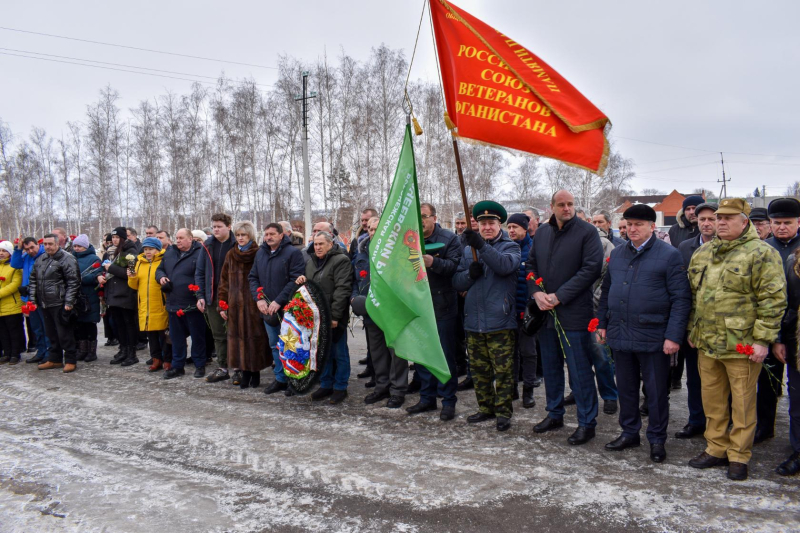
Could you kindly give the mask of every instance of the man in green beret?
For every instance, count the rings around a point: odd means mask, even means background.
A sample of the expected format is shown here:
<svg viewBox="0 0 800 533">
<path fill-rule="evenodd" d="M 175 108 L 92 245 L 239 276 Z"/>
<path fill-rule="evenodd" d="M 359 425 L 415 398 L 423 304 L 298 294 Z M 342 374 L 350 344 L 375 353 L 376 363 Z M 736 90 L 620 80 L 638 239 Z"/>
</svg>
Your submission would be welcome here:
<svg viewBox="0 0 800 533">
<path fill-rule="evenodd" d="M 497 431 L 509 430 L 512 413 L 513 373 L 513 355 L 517 323 L 515 304 L 517 276 L 520 260 L 520 247 L 502 230 L 501 225 L 507 218 L 506 210 L 498 203 L 491 201 L 484 201 L 476 204 L 472 211 L 478 225 L 478 232 L 466 228 L 461 236 L 465 249 L 452 283 L 457 291 L 466 291 L 464 327 L 466 331 L 472 378 L 474 382 L 479 411 L 466 419 L 470 423 L 477 423 L 496 418 Z"/>
<path fill-rule="evenodd" d="M 707 245 L 700 247 L 692 256 L 689 268 L 689 278 L 693 296 L 693 307 L 689 322 L 689 344 L 698 349 L 703 405 L 707 419 L 705 435 L 707 443 L 705 451 L 690 461 L 689 465 L 697 469 L 728 465 L 728 479 L 746 480 L 756 426 L 756 388 L 759 375 L 770 345 L 776 341 L 787 302 L 786 285 L 781 258 L 775 249 L 760 239 L 755 228 L 747 218 L 751 208 L 744 199 L 726 198 L 721 201 L 717 213 L 717 236 Z M 733 428 L 729 433 L 728 427 L 732 417 Z"/>
</svg>

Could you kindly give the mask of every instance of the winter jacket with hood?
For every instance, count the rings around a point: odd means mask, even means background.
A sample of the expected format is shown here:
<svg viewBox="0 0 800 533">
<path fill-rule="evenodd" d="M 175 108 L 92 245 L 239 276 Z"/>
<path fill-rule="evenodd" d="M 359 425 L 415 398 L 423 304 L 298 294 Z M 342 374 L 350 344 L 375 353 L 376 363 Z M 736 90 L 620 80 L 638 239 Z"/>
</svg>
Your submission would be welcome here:
<svg viewBox="0 0 800 533">
<path fill-rule="evenodd" d="M 691 224 L 685 216 L 682 208 L 677 214 L 676 217 L 677 222 L 672 226 L 670 228 L 668 233 L 670 241 L 673 247 L 678 248 L 682 242 L 691 238 L 699 236 L 699 231 L 697 223 Z"/>
<path fill-rule="evenodd" d="M 40 256 L 45 253 L 44 247 L 41 243 L 36 256 L 32 257 L 23 250 L 16 248 L 14 250 L 10 260 L 10 265 L 16 269 L 21 269 L 22 273 L 22 282 L 21 287 L 27 288 L 29 284 L 30 273 L 36 259 Z M 23 294 L 22 299 L 23 303 L 28 301 L 28 296 Z"/>
<path fill-rule="evenodd" d="M 22 282 L 22 271 L 11 266 L 10 259 L 0 261 L 0 316 L 4 317 L 21 313 L 21 307 L 22 301 L 18 290 Z"/>
<path fill-rule="evenodd" d="M 130 288 L 128 284 L 127 268 L 128 264 L 127 256 L 131 255 L 135 257 L 138 255 L 136 251 L 136 244 L 130 240 L 126 240 L 119 245 L 114 261 L 109 266 L 107 273 L 112 275 L 107 280 L 104 286 L 105 301 L 109 307 L 116 307 L 131 310 L 137 310 L 137 298 L 136 291 Z"/>
<path fill-rule="evenodd" d="M 331 321 L 338 321 L 338 328 L 344 329 L 349 319 L 349 303 L 352 292 L 353 274 L 353 268 L 348 255 L 343 248 L 334 244 L 334 245 L 323 258 L 318 258 L 314 254 L 306 264 L 305 273 L 306 278 L 319 284 L 327 299 L 331 310 Z"/>
<path fill-rule="evenodd" d="M 282 307 L 286 305 L 295 293 L 297 288 L 295 280 L 305 273 L 305 263 L 302 252 L 292 246 L 290 238 L 284 235 L 276 250 L 272 252 L 268 244 L 264 242 L 258 248 L 253 266 L 248 276 L 249 285 L 251 296 L 254 302 L 258 302 L 258 288 L 262 287 L 264 296 Z"/>
<path fill-rule="evenodd" d="M 70 254 L 61 249 L 51 256 L 46 253 L 38 257 L 34 263 L 29 281 L 29 301 L 42 308 L 61 307 L 66 305 L 74 306 L 80 289 L 80 278 L 76 259 Z"/>
<path fill-rule="evenodd" d="M 467 291 L 464 310 L 464 330 L 477 333 L 488 333 L 517 328 L 516 296 L 518 271 L 521 259 L 519 246 L 502 231 L 494 240 L 485 243 L 482 249 L 477 251 L 479 261 L 483 266 L 483 275 L 475 281 L 469 275 L 469 267 L 473 260 L 471 246 L 465 246 L 461 260 L 453 280 L 453 287 L 460 292 Z"/>
<path fill-rule="evenodd" d="M 93 323 L 98 323 L 100 320 L 100 298 L 96 289 L 98 285 L 97 277 L 103 271 L 100 269 L 92 269 L 92 264 L 100 264 L 100 259 L 96 254 L 94 247 L 90 244 L 88 248 L 82 252 L 77 252 L 73 250 L 73 255 L 76 259 L 78 267 L 78 271 L 81 276 L 81 284 L 80 293 L 88 304 L 87 311 L 77 316 L 78 322 Z"/>
<path fill-rule="evenodd" d="M 162 331 L 168 329 L 168 314 L 166 310 L 166 298 L 156 277 L 157 268 L 161 265 L 165 253 L 162 249 L 154 257 L 152 261 L 148 261 L 144 253 L 139 254 L 135 269 L 136 276 L 127 279 L 130 288 L 136 291 L 140 331 Z"/>
</svg>

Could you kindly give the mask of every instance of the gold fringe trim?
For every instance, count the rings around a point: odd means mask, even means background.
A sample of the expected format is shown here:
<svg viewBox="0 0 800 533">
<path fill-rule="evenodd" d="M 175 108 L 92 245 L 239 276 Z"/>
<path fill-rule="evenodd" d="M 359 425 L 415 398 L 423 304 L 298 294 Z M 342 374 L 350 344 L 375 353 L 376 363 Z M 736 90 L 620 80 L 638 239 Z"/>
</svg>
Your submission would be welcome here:
<svg viewBox="0 0 800 533">
<path fill-rule="evenodd" d="M 456 129 L 456 127 L 450 118 L 446 110 L 444 113 L 444 120 L 445 124 L 448 129 L 448 130 L 452 131 Z"/>
<path fill-rule="evenodd" d="M 591 123 L 580 125 L 573 125 L 568 121 L 557 111 L 552 106 L 543 96 L 521 77 L 517 71 L 466 21 L 452 8 L 446 0 L 439 0 L 440 3 L 460 22 L 468 29 L 494 54 L 501 59 L 510 72 L 525 86 L 535 95 L 563 122 L 567 125 L 570 130 L 576 133 L 604 127 L 606 123 L 610 123 L 610 119 L 606 118 L 599 119 Z"/>
</svg>

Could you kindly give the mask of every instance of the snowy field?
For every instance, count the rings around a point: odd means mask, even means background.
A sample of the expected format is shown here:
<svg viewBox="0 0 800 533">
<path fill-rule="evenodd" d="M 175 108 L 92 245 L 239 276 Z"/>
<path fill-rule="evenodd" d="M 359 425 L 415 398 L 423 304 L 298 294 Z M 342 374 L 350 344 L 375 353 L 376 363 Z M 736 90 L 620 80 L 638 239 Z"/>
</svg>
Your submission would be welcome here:
<svg viewBox="0 0 800 533">
<path fill-rule="evenodd" d="M 354 378 L 366 349 L 362 331 L 350 340 L 353 369 L 349 397 L 343 405 L 311 404 L 309 397 L 264 396 L 263 388 L 242 390 L 227 383 L 209 384 L 188 375 L 168 382 L 146 372 L 143 363 L 126 368 L 108 365 L 113 351 L 103 347 L 99 360 L 70 375 L 26 365 L 0 366 L 0 531 L 7 532 L 257 532 L 344 531 L 348 532 L 655 531 L 800 531 L 800 478 L 782 478 L 772 471 L 789 453 L 785 396 L 780 401 L 776 438 L 756 447 L 748 482 L 728 482 L 724 469 L 693 470 L 685 463 L 704 448 L 702 437 L 688 441 L 667 440 L 668 461 L 658 466 L 650 461 L 648 445 L 618 453 L 604 452 L 603 445 L 619 435 L 616 416 L 599 414 L 598 435 L 590 444 L 574 448 L 565 441 L 575 427 L 575 407 L 568 407 L 565 429 L 535 436 L 531 427 L 544 416 L 544 386 L 536 389 L 537 406 L 527 411 L 516 401 L 512 430 L 499 434 L 491 423 L 468 427 L 465 417 L 475 411 L 474 391 L 460 393 L 456 419 L 444 424 L 433 411 L 409 418 L 404 411 L 364 405 L 364 381 Z M 686 390 L 673 391 L 670 436 L 686 421 Z M 416 403 L 419 395 L 410 395 L 405 406 Z M 271 373 L 264 372 L 261 380 L 271 382 Z"/>
</svg>

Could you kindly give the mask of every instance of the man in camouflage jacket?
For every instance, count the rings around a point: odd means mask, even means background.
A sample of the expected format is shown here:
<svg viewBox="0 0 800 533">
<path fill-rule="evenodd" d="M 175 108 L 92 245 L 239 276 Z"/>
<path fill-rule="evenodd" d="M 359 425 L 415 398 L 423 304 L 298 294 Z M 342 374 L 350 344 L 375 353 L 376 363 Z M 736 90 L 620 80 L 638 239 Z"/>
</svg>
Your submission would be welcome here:
<svg viewBox="0 0 800 533">
<path fill-rule="evenodd" d="M 783 313 L 787 304 L 785 283 L 781 258 L 775 249 L 760 240 L 756 231 L 747 218 L 751 207 L 743 200 L 734 198 L 721 201 L 717 214 L 717 235 L 711 243 L 698 249 L 692 257 L 689 268 L 689 277 L 693 295 L 693 307 L 689 322 L 689 343 L 698 349 L 703 403 L 707 419 L 705 434 L 707 449 L 689 462 L 690 466 L 701 468 L 729 465 L 728 478 L 736 480 L 746 479 L 756 425 L 756 387 L 762 363 L 766 357 L 769 345 L 777 340 Z M 728 399 L 730 395 L 733 428 L 728 435 L 729 416 Z"/>
</svg>

